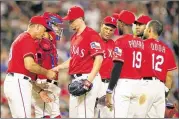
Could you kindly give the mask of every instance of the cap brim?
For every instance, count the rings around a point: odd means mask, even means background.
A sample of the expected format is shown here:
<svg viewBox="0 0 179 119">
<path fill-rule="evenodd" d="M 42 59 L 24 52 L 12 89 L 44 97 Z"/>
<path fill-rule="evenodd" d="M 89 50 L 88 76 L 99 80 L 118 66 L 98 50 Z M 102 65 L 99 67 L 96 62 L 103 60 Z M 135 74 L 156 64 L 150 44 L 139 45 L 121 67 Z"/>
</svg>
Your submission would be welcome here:
<svg viewBox="0 0 179 119">
<path fill-rule="evenodd" d="M 144 24 L 138 21 L 134 21 L 134 24 Z"/>
<path fill-rule="evenodd" d="M 102 22 L 105 24 L 109 24 L 114 26 L 116 27 L 118 26 L 109 22 Z"/>
<path fill-rule="evenodd" d="M 70 20 L 68 16 L 66 16 L 61 19 L 63 20 Z"/>
</svg>

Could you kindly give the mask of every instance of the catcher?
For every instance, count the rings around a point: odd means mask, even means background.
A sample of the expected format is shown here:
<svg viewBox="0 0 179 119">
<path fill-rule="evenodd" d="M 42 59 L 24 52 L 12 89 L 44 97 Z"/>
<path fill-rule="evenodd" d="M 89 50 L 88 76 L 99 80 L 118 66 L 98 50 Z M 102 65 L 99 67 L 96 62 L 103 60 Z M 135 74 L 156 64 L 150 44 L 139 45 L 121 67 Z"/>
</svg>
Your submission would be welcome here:
<svg viewBox="0 0 179 119">
<path fill-rule="evenodd" d="M 42 88 L 37 94 L 34 90 L 32 94 L 35 110 L 35 117 L 38 118 L 61 118 L 60 109 L 59 111 L 60 105 L 59 97 L 60 89 L 58 86 L 58 75 L 57 78 L 54 80 L 49 80 L 46 76 L 38 74 L 36 80 L 36 85 L 37 85 Z M 48 27 L 48 31 L 44 33 L 44 38 L 36 43 L 37 46 L 36 61 L 38 64 L 45 68 L 50 69 L 56 66 L 57 64 L 57 55 L 56 44 L 56 40 L 59 40 L 62 34 L 62 29 L 60 26 L 63 22 L 62 23 L 62 19 L 59 15 L 46 12 L 43 15 L 43 16 L 47 21 Z M 48 96 L 54 100 L 48 103 L 44 102 L 43 102 L 38 93 L 39 93 L 44 90 L 48 93 Z"/>
</svg>

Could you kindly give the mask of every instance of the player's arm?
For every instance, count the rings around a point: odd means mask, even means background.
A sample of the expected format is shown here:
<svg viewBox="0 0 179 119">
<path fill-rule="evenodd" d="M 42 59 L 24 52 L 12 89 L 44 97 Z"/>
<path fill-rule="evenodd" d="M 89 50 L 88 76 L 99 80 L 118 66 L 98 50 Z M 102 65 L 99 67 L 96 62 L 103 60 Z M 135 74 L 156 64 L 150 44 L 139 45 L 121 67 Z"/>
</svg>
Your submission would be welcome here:
<svg viewBox="0 0 179 119">
<path fill-rule="evenodd" d="M 123 63 L 122 61 L 114 61 L 114 65 L 112 71 L 110 80 L 107 91 L 106 92 L 106 104 L 108 108 L 112 109 L 112 101 L 111 101 L 113 90 L 117 83 L 122 69 Z"/>
<path fill-rule="evenodd" d="M 167 53 L 168 58 L 167 59 L 167 64 L 166 62 L 167 66 L 167 70 L 169 70 L 167 72 L 165 84 L 166 88 L 165 89 L 165 96 L 167 97 L 171 88 L 172 88 L 173 78 L 173 73 L 176 68 L 177 70 L 175 59 L 172 51 L 170 50 L 172 49 L 168 49 L 168 53 L 167 51 L 168 55 Z"/>
<path fill-rule="evenodd" d="M 56 73 L 51 70 L 48 70 L 42 67 L 35 62 L 32 56 L 25 56 L 24 59 L 24 64 L 26 69 L 33 73 L 45 75 L 46 76 L 50 79 L 54 79 L 56 77 Z"/>
<path fill-rule="evenodd" d="M 167 95 L 168 97 L 169 92 L 172 87 L 173 79 L 173 69 L 172 71 L 168 71 L 167 73 L 165 85 L 166 86 L 165 90 L 166 94 L 165 92 L 167 98 Z"/>
<path fill-rule="evenodd" d="M 35 82 L 31 82 L 32 86 L 32 89 L 37 93 L 38 93 L 43 101 L 49 103 L 47 102 L 52 102 L 53 100 L 48 96 L 47 92 L 43 90 L 43 89 L 38 86 L 37 86 Z"/>
<path fill-rule="evenodd" d="M 115 86 L 116 85 L 120 75 L 122 69 L 123 63 L 122 61 L 114 61 L 114 65 L 112 71 L 110 81 L 108 86 L 107 93 L 112 93 L 113 90 Z"/>
<path fill-rule="evenodd" d="M 61 69 L 65 69 L 69 68 L 69 66 L 71 58 L 68 59 L 68 60 L 61 64 L 57 66 L 52 69 L 53 71 L 57 71 L 57 72 Z"/>
<path fill-rule="evenodd" d="M 88 77 L 88 81 L 92 82 L 99 71 L 103 60 L 103 56 L 101 55 L 96 55 L 94 60 L 93 67 Z"/>
<path fill-rule="evenodd" d="M 173 78 L 173 71 L 168 71 L 167 73 L 165 85 L 168 89 L 171 89 L 172 88 Z"/>
</svg>

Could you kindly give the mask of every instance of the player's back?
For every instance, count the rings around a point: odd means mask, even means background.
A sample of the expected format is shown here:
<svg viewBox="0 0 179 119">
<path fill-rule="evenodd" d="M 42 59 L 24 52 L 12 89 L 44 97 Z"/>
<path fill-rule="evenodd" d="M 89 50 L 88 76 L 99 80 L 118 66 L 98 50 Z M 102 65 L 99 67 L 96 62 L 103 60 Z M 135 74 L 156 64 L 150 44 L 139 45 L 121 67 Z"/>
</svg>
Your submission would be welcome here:
<svg viewBox="0 0 179 119">
<path fill-rule="evenodd" d="M 141 71 L 142 57 L 144 46 L 143 40 L 137 37 L 133 37 L 133 35 L 132 35 L 127 34 L 122 36 L 115 42 L 114 59 L 112 60 L 119 60 L 123 62 L 123 65 L 122 70 L 120 76 L 120 78 L 139 79 L 141 78 L 140 69 Z"/>
<path fill-rule="evenodd" d="M 165 80 L 167 72 L 168 71 L 172 70 L 176 68 L 174 57 L 172 52 L 170 48 L 166 45 L 160 41 L 155 39 L 148 39 L 144 41 L 145 49 L 144 54 L 144 58 L 142 68 L 142 73 L 143 77 L 155 77 L 159 79 L 163 82 L 165 82 Z"/>
</svg>

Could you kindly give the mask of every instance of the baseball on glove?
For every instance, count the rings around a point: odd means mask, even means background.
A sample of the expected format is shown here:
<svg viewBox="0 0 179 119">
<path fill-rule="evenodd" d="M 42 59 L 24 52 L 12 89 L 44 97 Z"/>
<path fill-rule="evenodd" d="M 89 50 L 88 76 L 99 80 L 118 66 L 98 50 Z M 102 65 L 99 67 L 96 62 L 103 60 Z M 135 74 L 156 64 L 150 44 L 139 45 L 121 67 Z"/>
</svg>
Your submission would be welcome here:
<svg viewBox="0 0 179 119">
<path fill-rule="evenodd" d="M 74 96 L 80 96 L 88 92 L 92 89 L 92 85 L 93 86 L 91 82 L 85 79 L 80 79 L 82 80 L 74 81 L 68 85 L 68 87 L 69 93 L 73 95 Z"/>
</svg>

